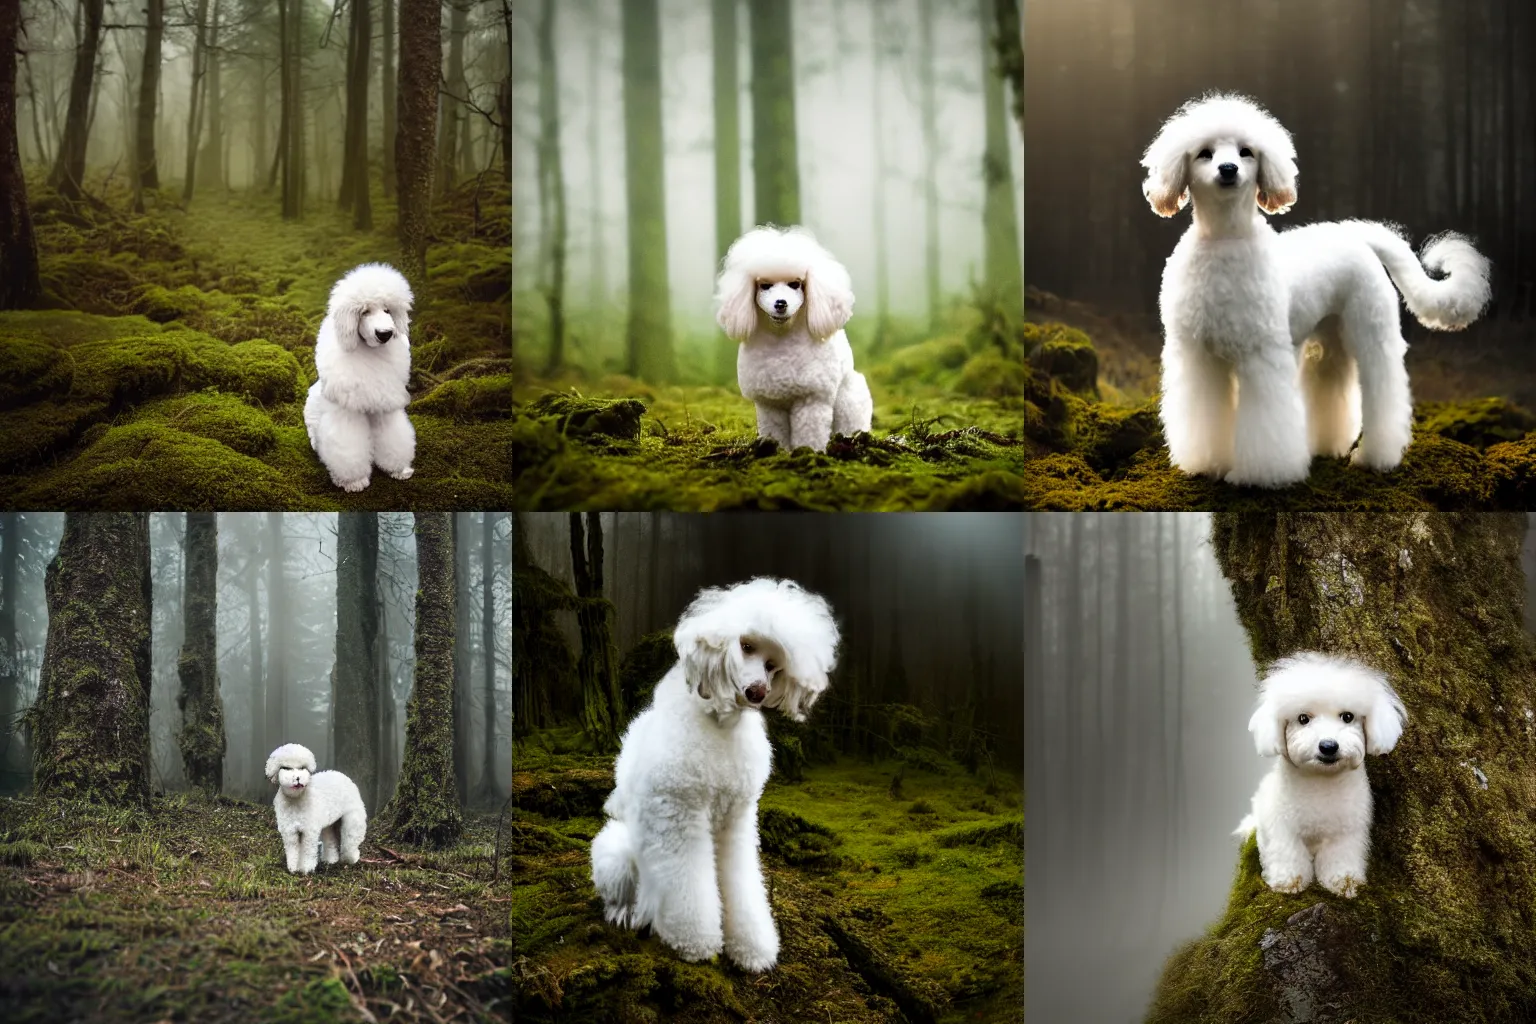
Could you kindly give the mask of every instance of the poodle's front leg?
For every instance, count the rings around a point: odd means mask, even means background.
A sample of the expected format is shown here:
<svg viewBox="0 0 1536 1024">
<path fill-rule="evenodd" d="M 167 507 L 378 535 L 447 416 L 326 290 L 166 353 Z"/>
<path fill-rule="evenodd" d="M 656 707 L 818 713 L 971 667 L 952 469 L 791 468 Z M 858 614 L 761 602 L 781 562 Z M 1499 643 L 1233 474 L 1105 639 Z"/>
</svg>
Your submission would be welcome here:
<svg viewBox="0 0 1536 1024">
<path fill-rule="evenodd" d="M 300 837 L 297 832 L 284 832 L 282 836 L 284 847 L 287 870 L 291 873 L 298 873 L 300 869 L 301 856 Z"/>
<path fill-rule="evenodd" d="M 1171 330 L 1162 357 L 1160 413 L 1171 464 L 1189 475 L 1208 474 L 1219 477 L 1232 467 L 1235 411 L 1232 365 L 1208 352 L 1203 346 L 1185 344 Z"/>
<path fill-rule="evenodd" d="M 315 447 L 317 454 L 329 472 L 334 484 L 350 492 L 360 491 L 368 486 L 372 468 L 372 456 L 371 429 L 368 415 L 335 406 L 326 409 L 318 422 Z"/>
<path fill-rule="evenodd" d="M 1257 829 L 1257 840 L 1263 880 L 1272 890 L 1288 893 L 1301 892 L 1314 880 L 1313 858 L 1300 837 L 1290 830 L 1260 820 Z"/>
<path fill-rule="evenodd" d="M 301 831 L 295 834 L 298 847 L 298 863 L 297 872 L 303 874 L 309 874 L 314 872 L 318 865 L 319 857 L 319 846 L 318 837 L 313 833 Z"/>
<path fill-rule="evenodd" d="M 831 402 L 816 400 L 808 400 L 795 405 L 790 412 L 792 447 L 807 446 L 818 452 L 825 451 L 832 432 L 833 406 Z"/>
<path fill-rule="evenodd" d="M 755 402 L 757 417 L 758 437 L 772 439 L 782 448 L 786 450 L 790 448 L 791 433 L 790 414 L 788 409 L 770 405 L 762 401 Z"/>
<path fill-rule="evenodd" d="M 718 955 L 723 945 L 720 892 L 716 880 L 714 844 L 705 809 L 667 801 L 668 806 L 655 808 L 655 815 L 647 820 L 654 825 L 642 841 L 642 853 L 638 860 L 640 875 L 637 905 L 657 907 L 651 922 L 657 937 L 686 960 L 695 961 Z"/>
<path fill-rule="evenodd" d="M 396 479 L 403 480 L 409 479 L 413 473 L 412 465 L 415 449 L 415 434 L 413 426 L 402 408 L 388 412 L 370 415 L 372 431 L 372 462 Z"/>
<path fill-rule="evenodd" d="M 759 858 L 759 838 L 757 824 L 757 807 L 754 803 L 729 816 L 718 837 L 718 877 L 723 906 L 724 947 L 728 956 L 743 969 L 754 972 L 766 971 L 775 965 L 779 947 L 779 938 L 772 915 Z"/>
<path fill-rule="evenodd" d="M 1286 486 L 1304 480 L 1310 471 L 1311 455 L 1308 445 L 1306 412 L 1302 400 L 1295 353 L 1288 339 L 1276 339 L 1247 355 L 1236 366 L 1238 396 L 1232 468 L 1224 478 L 1231 484 L 1270 487 Z"/>
<path fill-rule="evenodd" d="M 1368 822 L 1339 835 L 1327 837 L 1319 845 L 1316 855 L 1316 875 L 1322 885 L 1335 894 L 1353 898 L 1366 880 L 1366 866 L 1368 855 Z"/>
</svg>

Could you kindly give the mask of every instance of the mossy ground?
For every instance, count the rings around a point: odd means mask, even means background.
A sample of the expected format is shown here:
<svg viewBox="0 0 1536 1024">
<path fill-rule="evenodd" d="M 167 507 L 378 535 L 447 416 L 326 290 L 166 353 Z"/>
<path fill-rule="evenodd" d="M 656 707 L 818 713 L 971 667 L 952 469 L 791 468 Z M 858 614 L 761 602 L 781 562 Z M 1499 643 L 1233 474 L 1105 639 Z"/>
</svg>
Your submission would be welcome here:
<svg viewBox="0 0 1536 1024">
<path fill-rule="evenodd" d="M 569 371 L 552 378 L 533 375 L 525 368 L 539 353 L 520 354 L 513 441 L 518 509 L 807 509 L 822 510 L 1009 509 L 1021 506 L 1025 447 L 1021 435 L 1023 378 L 1016 322 L 999 321 L 968 307 L 958 307 L 936 337 L 918 333 L 878 358 L 859 351 L 855 363 L 868 380 L 876 403 L 872 432 L 834 441 L 826 453 L 782 450 L 757 438 L 755 410 L 729 375 L 698 368 L 714 365 L 708 347 L 717 337 L 684 346 L 685 383 L 663 387 L 610 372 Z M 573 405 L 606 421 L 586 425 L 569 417 Z"/>
<path fill-rule="evenodd" d="M 850 758 L 806 767 L 800 784 L 771 779 L 763 798 L 760 830 L 772 904 L 781 935 L 780 964 L 765 975 L 746 974 L 721 956 L 707 963 L 685 964 L 656 939 L 605 924 L 590 878 L 589 842 L 603 823 L 601 806 L 612 786 L 612 758 L 584 754 L 568 729 L 529 736 L 516 750 L 512 855 L 514 1005 L 518 1020 L 620 1022 L 750 1020 L 869 1022 L 898 1020 L 1017 1021 L 1023 1017 L 1023 871 L 1021 786 L 1016 778 L 971 776 L 952 762 L 937 761 L 940 771 L 906 768 L 896 797 L 891 794 L 898 763 L 870 763 Z"/>
<path fill-rule="evenodd" d="M 323 869 L 309 877 L 287 873 L 271 806 L 177 796 L 156 801 L 148 813 L 24 798 L 0 800 L 0 1018 L 16 1024 L 62 1020 L 243 1022 L 254 1020 L 308 1024 L 383 1019 L 413 1021 L 507 1019 L 506 916 L 511 881 L 490 882 L 496 816 L 471 814 L 462 843 L 444 853 L 380 848 L 370 837 L 358 865 Z"/>
<path fill-rule="evenodd" d="M 412 318 L 412 418 L 417 431 L 416 475 L 402 483 L 377 470 L 368 489 L 349 495 L 334 486 L 310 447 L 302 419 L 303 398 L 314 379 L 313 344 L 334 280 L 357 263 L 394 260 L 393 204 L 376 197 L 376 231 L 360 234 L 327 203 L 299 222 L 282 222 L 270 196 L 201 193 L 186 213 L 165 193 L 151 195 L 147 215 L 126 214 L 127 194 L 108 190 L 106 208 L 68 206 L 40 184 L 28 190 L 34 199 L 47 308 L 0 314 L 0 505 L 10 508 L 341 509 L 504 507 L 510 503 L 511 389 L 508 236 L 505 189 L 481 183 L 479 223 L 457 215 L 474 202 L 472 183 L 443 200 L 436 211 L 442 233 L 428 251 L 429 285 Z"/>
<path fill-rule="evenodd" d="M 1279 489 L 1233 486 L 1207 477 L 1190 477 L 1171 465 L 1157 413 L 1155 379 L 1133 382 L 1100 362 L 1092 388 L 1084 378 L 1084 333 L 1059 322 L 1026 323 L 1026 365 L 1024 502 L 1026 507 L 1045 510 L 1303 510 L 1338 511 L 1526 509 L 1536 504 L 1536 416 L 1503 398 L 1418 403 L 1412 441 L 1399 468 L 1384 474 L 1353 467 L 1345 457 L 1315 457 L 1307 481 Z"/>
</svg>

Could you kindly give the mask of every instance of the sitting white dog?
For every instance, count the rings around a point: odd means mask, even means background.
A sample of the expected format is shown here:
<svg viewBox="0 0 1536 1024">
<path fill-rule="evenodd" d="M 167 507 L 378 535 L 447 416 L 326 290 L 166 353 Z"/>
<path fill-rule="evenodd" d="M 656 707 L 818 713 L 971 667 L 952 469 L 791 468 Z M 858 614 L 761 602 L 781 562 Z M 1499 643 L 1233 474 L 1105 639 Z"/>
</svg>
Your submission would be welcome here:
<svg viewBox="0 0 1536 1024">
<path fill-rule="evenodd" d="M 824 452 L 832 435 L 871 430 L 873 401 L 865 376 L 854 370 L 853 353 L 842 327 L 851 317 L 854 298 L 848 271 L 804 229 L 767 226 L 748 231 L 730 246 L 717 284 L 718 323 L 729 337 L 738 343 L 738 381 L 742 395 L 755 403 L 759 437 L 774 439 L 785 450 L 803 446 Z"/>
<path fill-rule="evenodd" d="M 673 636 L 679 660 L 655 688 L 653 702 L 627 729 L 616 765 L 616 787 L 604 806 L 609 820 L 591 843 L 592 877 L 610 922 L 635 929 L 649 924 L 660 939 L 687 960 L 702 960 L 724 951 L 740 968 L 759 973 L 777 962 L 779 942 L 759 861 L 757 805 L 771 768 L 771 750 L 760 708 L 774 707 L 798 722 L 826 687 L 834 665 L 839 634 L 826 601 L 790 581 L 760 578 L 728 588 L 703 590 L 685 612 Z"/>
<path fill-rule="evenodd" d="M 317 379 L 309 391 L 303 416 L 310 443 L 337 487 L 356 492 L 368 487 L 374 464 L 400 481 L 412 477 L 416 433 L 404 410 L 411 400 L 407 388 L 410 367 L 409 318 L 413 297 L 405 277 L 385 264 L 365 264 L 353 269 L 336 283 L 330 297 L 328 312 L 319 330 L 315 350 Z"/>
<path fill-rule="evenodd" d="M 1316 879 L 1331 892 L 1353 898 L 1365 881 L 1373 802 L 1363 757 L 1391 752 L 1400 737 L 1406 721 L 1405 708 L 1382 674 L 1353 660 L 1309 651 L 1280 660 L 1261 684 L 1261 700 L 1248 725 L 1259 755 L 1280 758 L 1262 781 L 1253 799 L 1253 810 L 1233 834 L 1245 837 L 1256 830 L 1262 877 L 1271 890 L 1298 893 Z"/>
<path fill-rule="evenodd" d="M 1297 200 L 1295 151 L 1290 135 L 1277 120 L 1245 96 L 1212 95 L 1185 104 L 1166 123 L 1143 156 L 1145 196 L 1155 213 L 1170 218 L 1190 203 L 1194 218 L 1166 263 L 1159 300 L 1164 330 L 1160 411 L 1172 464 L 1187 474 L 1209 474 L 1230 483 L 1277 487 L 1306 479 L 1314 455 L 1345 456 L 1359 438 L 1351 463 L 1382 472 L 1397 467 L 1411 439 L 1413 415 L 1395 282 L 1412 314 L 1428 328 L 1457 331 L 1475 320 L 1490 300 L 1489 262 L 1463 237 L 1447 232 L 1429 241 L 1420 260 L 1392 226 L 1364 221 L 1322 222 L 1277 234 L 1264 215 L 1286 213 Z"/>
<path fill-rule="evenodd" d="M 274 802 L 278 830 L 284 844 L 287 868 L 290 872 L 308 874 L 316 869 L 322 848 L 324 863 L 334 864 L 341 860 L 353 865 L 358 862 L 360 845 L 366 832 L 366 810 L 357 786 L 343 773 L 336 771 L 315 772 L 316 762 L 312 752 L 299 744 L 287 743 L 274 750 L 266 762 L 266 778 L 279 786 Z"/>
</svg>

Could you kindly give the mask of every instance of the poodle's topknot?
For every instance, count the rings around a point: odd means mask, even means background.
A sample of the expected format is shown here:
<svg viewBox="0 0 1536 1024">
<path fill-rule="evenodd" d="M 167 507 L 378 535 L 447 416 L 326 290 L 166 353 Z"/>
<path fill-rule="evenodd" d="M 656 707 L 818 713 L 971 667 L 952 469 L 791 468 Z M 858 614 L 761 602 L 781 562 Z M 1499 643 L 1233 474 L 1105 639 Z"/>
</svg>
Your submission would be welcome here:
<svg viewBox="0 0 1536 1024">
<path fill-rule="evenodd" d="M 302 768 L 314 773 L 317 767 L 315 756 L 308 748 L 296 743 L 286 743 L 275 749 L 268 757 L 265 768 L 266 779 L 276 783 L 279 768 Z"/>
</svg>

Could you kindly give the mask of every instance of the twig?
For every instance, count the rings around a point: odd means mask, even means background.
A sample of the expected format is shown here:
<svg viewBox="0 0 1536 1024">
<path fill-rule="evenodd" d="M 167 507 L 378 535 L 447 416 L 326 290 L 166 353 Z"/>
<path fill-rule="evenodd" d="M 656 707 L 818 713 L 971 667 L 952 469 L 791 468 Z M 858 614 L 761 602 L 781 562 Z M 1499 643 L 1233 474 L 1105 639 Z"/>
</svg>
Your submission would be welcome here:
<svg viewBox="0 0 1536 1024">
<path fill-rule="evenodd" d="M 495 849 L 493 856 L 493 870 L 491 880 L 494 884 L 499 878 L 499 868 L 501 847 L 502 825 L 503 820 L 512 798 L 510 793 L 498 815 Z"/>
</svg>

